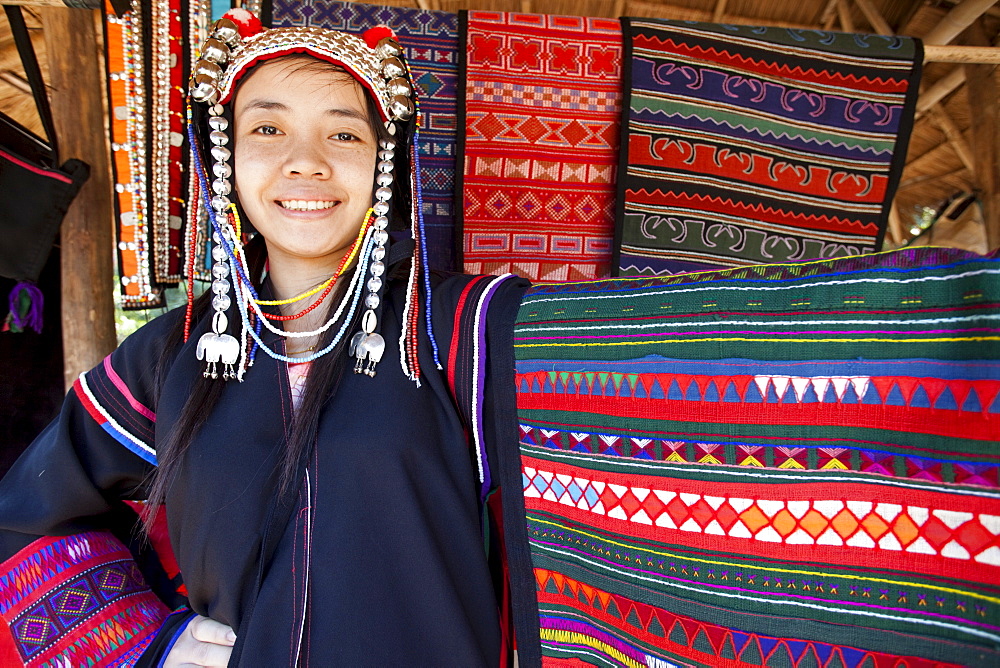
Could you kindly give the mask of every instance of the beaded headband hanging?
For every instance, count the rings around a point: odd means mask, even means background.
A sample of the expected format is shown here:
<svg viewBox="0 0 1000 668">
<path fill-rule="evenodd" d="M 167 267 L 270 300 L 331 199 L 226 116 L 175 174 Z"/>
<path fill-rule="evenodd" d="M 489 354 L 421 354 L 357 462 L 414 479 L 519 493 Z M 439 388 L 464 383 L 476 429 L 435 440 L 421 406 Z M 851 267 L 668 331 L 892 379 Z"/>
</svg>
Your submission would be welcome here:
<svg viewBox="0 0 1000 668">
<path fill-rule="evenodd" d="M 197 357 L 206 362 L 205 377 L 241 380 L 259 348 L 278 360 L 302 362 L 315 359 L 331 351 L 342 338 L 356 311 L 362 293 L 367 288 L 360 330 L 352 337 L 348 351 L 356 358 L 355 372 L 375 376 L 375 367 L 384 354 L 385 341 L 377 331 L 387 247 L 390 204 L 397 136 L 402 136 L 417 107 L 402 49 L 389 29 L 381 25 L 366 32 L 363 40 L 347 33 L 311 28 L 264 29 L 255 15 L 237 8 L 215 23 L 191 75 L 190 93 L 192 100 L 208 105 L 213 180 L 210 185 L 198 151 L 190 106 L 188 132 L 200 188 L 213 228 L 213 328 L 198 340 Z M 267 319 L 291 320 L 312 310 L 326 297 L 345 264 L 324 284 L 293 299 L 270 303 L 258 299 L 243 252 L 239 211 L 229 198 L 232 191 L 228 126 L 224 105 L 230 102 L 239 79 L 255 64 L 284 55 L 303 53 L 342 67 L 364 86 L 376 103 L 390 139 L 380 140 L 375 178 L 374 201 L 355 242 L 345 258 L 346 264 L 357 255 L 359 264 L 343 300 L 326 324 L 312 332 L 285 332 L 267 323 Z M 430 290 L 420 211 L 419 180 L 412 174 L 411 226 L 416 246 L 407 292 L 399 359 L 404 373 L 419 385 L 420 366 L 417 357 L 417 329 L 420 273 L 425 283 L 427 327 L 438 368 L 437 347 L 430 326 Z M 340 320 L 349 301 L 349 309 L 337 334 L 325 348 L 307 357 L 291 358 L 269 348 L 260 337 L 261 324 L 287 338 L 319 335 Z M 259 306 L 293 302 L 321 292 L 320 296 L 309 308 L 294 316 L 276 316 L 263 312 Z M 241 341 L 229 334 L 226 312 L 234 301 L 228 296 L 232 287 L 242 323 Z M 412 164 L 418 164 L 414 138 Z M 185 339 L 189 333 L 190 304 Z"/>
</svg>

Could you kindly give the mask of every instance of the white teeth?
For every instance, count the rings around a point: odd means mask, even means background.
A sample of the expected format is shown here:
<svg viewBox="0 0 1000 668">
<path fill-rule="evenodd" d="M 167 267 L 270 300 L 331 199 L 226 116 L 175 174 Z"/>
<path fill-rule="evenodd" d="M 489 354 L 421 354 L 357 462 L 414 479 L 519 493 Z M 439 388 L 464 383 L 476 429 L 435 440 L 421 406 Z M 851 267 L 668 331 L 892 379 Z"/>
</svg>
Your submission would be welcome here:
<svg viewBox="0 0 1000 668">
<path fill-rule="evenodd" d="M 283 208 L 290 210 L 299 211 L 318 210 L 331 208 L 337 205 L 335 201 L 300 200 L 299 200 L 278 201 Z"/>
</svg>

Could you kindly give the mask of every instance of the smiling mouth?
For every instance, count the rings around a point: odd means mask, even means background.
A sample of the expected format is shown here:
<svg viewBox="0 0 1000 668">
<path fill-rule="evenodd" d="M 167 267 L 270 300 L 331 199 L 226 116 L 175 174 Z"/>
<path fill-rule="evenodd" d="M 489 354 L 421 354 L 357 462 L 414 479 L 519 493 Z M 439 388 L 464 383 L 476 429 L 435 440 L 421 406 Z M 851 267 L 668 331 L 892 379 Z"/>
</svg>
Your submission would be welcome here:
<svg viewBox="0 0 1000 668">
<path fill-rule="evenodd" d="M 293 211 L 311 211 L 329 209 L 334 207 L 339 203 L 336 201 L 303 200 L 286 200 L 284 201 L 278 200 L 277 204 L 283 208 Z"/>
</svg>

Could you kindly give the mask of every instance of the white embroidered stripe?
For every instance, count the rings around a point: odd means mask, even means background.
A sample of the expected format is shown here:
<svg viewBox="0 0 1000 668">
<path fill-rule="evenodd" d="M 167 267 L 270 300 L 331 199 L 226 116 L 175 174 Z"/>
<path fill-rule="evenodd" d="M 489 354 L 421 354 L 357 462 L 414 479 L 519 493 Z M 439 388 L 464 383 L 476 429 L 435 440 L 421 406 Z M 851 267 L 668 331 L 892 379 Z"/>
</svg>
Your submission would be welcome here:
<svg viewBox="0 0 1000 668">
<path fill-rule="evenodd" d="M 87 384 L 86 373 L 80 375 L 79 379 L 81 388 L 91 403 L 102 416 L 118 433 L 136 446 L 142 452 L 134 452 L 139 456 L 145 460 L 155 464 L 156 460 L 156 454 L 155 450 L 120 425 L 98 401 Z"/>
<path fill-rule="evenodd" d="M 473 358 L 472 419 L 473 423 L 472 428 L 476 453 L 476 458 L 478 469 L 478 479 L 481 485 L 484 481 L 482 429 L 479 419 L 480 412 L 479 408 L 480 400 L 478 386 L 478 380 L 480 372 L 481 356 L 485 351 L 479 350 L 479 346 L 482 310 L 486 301 L 497 285 L 513 276 L 510 272 L 497 277 L 491 281 L 478 300 L 474 322 L 473 343 L 474 347 Z M 452 335 L 457 336 L 457 332 Z"/>
</svg>

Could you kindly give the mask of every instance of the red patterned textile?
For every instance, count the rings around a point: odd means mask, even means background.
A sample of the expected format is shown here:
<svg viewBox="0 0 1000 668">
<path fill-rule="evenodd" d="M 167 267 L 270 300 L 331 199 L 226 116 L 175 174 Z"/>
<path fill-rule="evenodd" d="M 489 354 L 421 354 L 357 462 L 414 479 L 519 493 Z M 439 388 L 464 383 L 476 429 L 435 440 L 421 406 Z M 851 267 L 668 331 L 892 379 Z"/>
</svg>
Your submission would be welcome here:
<svg viewBox="0 0 1000 668">
<path fill-rule="evenodd" d="M 466 273 L 515 273 L 533 280 L 560 281 L 600 278 L 610 275 L 621 96 L 621 32 L 618 20 L 548 15 L 475 11 L 467 13 L 464 195 L 463 250 Z"/>
<path fill-rule="evenodd" d="M 153 638 L 169 611 L 145 583 L 128 549 L 108 532 L 89 532 L 66 537 L 49 537 L 36 540 L 0 565 L 0 658 L 5 666 L 67 666 L 94 665 L 120 667 L 133 666 Z"/>
</svg>

